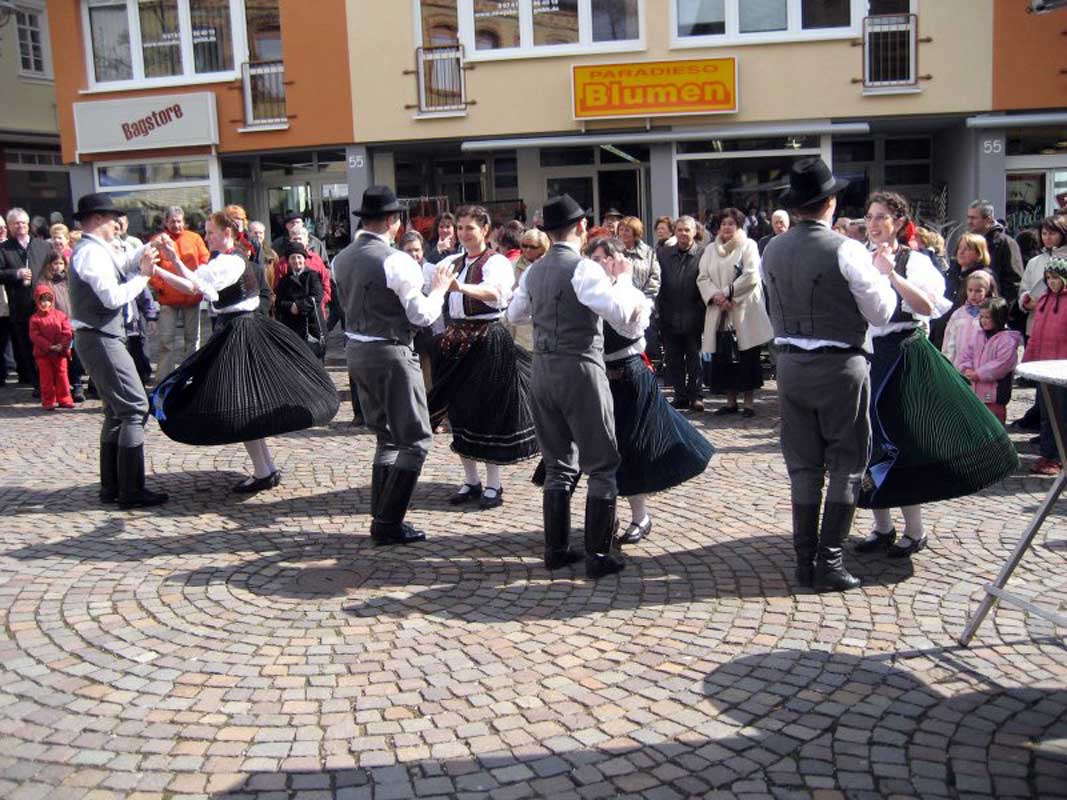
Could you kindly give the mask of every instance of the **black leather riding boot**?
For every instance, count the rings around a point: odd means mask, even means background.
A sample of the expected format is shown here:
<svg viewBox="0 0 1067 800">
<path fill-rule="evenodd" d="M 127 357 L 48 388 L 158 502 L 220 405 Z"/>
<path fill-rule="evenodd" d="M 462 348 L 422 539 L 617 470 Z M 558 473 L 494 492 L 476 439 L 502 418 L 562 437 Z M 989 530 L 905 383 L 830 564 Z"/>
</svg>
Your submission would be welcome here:
<svg viewBox="0 0 1067 800">
<path fill-rule="evenodd" d="M 371 533 L 374 543 L 379 545 L 404 544 L 421 541 L 426 538 L 425 533 L 404 522 L 405 517 L 420 474 L 421 469 L 400 469 L 393 465 L 384 484 L 371 527 Z"/>
<path fill-rule="evenodd" d="M 819 504 L 802 504 L 794 502 L 792 506 L 793 540 L 796 557 L 795 580 L 801 587 L 812 588 L 814 579 L 815 562 L 819 541 Z"/>
<path fill-rule="evenodd" d="M 391 470 L 391 465 L 383 464 L 373 464 L 372 469 L 371 498 L 371 514 L 373 519 L 377 516 L 382 494 Z"/>
<path fill-rule="evenodd" d="M 545 539 L 544 561 L 546 569 L 551 570 L 563 567 L 581 560 L 584 554 L 582 552 L 569 549 L 569 539 L 571 523 L 570 501 L 571 497 L 569 491 L 549 490 L 543 493 L 543 516 Z"/>
<path fill-rule="evenodd" d="M 858 588 L 861 584 L 860 580 L 851 575 L 844 567 L 843 558 L 844 551 L 843 544 L 850 531 L 856 507 L 851 504 L 826 502 L 824 509 L 814 573 L 814 588 L 816 592 L 843 591 Z"/>
<path fill-rule="evenodd" d="M 145 488 L 145 472 L 143 446 L 134 447 L 117 447 L 117 464 L 118 506 L 122 509 L 127 509 L 157 506 L 167 501 L 168 497 L 167 493 L 158 493 Z"/>
<path fill-rule="evenodd" d="M 587 577 L 595 579 L 621 571 L 625 566 L 625 561 L 622 557 L 611 552 L 612 541 L 618 527 L 616 512 L 616 499 L 587 497 L 585 513 L 585 551 Z"/>
<path fill-rule="evenodd" d="M 99 467 L 100 483 L 99 498 L 102 503 L 109 504 L 117 503 L 119 491 L 118 465 L 119 449 L 116 442 L 107 442 L 100 445 L 99 460 Z"/>
</svg>

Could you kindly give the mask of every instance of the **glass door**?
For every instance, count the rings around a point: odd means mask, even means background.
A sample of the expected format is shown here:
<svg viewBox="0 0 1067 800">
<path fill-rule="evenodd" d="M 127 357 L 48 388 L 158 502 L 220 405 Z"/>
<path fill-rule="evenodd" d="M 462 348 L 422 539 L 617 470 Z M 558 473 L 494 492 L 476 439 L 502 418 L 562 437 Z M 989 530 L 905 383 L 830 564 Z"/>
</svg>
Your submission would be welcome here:
<svg viewBox="0 0 1067 800">
<path fill-rule="evenodd" d="M 284 218 L 288 212 L 294 211 L 310 219 L 313 215 L 313 200 L 311 183 L 298 184 L 267 187 L 267 195 L 270 220 L 270 234 L 272 239 L 285 235 Z"/>
<path fill-rule="evenodd" d="M 1051 171 L 1050 176 L 1050 188 L 1049 195 L 1051 199 L 1048 205 L 1049 212 L 1057 210 L 1063 211 L 1067 210 L 1067 169 L 1056 169 Z"/>
</svg>

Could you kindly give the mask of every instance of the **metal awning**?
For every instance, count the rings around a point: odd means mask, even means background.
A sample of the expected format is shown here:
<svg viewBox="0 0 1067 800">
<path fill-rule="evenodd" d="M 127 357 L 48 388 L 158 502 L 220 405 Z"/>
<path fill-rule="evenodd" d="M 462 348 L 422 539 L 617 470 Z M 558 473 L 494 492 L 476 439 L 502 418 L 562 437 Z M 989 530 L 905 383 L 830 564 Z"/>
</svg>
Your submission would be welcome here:
<svg viewBox="0 0 1067 800">
<path fill-rule="evenodd" d="M 1049 126 L 1067 126 L 1067 112 L 1047 112 L 1012 115 L 1008 114 L 985 114 L 966 118 L 966 126 L 974 129 L 1007 128 L 1042 127 Z"/>
<path fill-rule="evenodd" d="M 824 120 L 787 123 L 754 123 L 695 128 L 691 127 L 656 130 L 636 133 L 614 132 L 505 138 L 464 141 L 461 145 L 462 152 L 480 152 L 511 148 L 593 146 L 605 144 L 618 145 L 641 143 L 660 143 L 682 141 L 718 140 L 763 137 L 778 137 L 820 135 L 864 135 L 870 132 L 869 123 L 835 123 Z"/>
</svg>

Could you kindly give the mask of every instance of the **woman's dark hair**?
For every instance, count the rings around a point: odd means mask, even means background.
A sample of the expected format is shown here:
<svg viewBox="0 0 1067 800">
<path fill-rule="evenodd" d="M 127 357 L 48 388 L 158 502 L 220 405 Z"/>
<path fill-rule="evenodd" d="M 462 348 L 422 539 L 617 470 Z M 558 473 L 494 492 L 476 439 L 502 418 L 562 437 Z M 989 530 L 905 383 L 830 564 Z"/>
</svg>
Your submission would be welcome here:
<svg viewBox="0 0 1067 800">
<path fill-rule="evenodd" d="M 51 282 L 54 277 L 53 265 L 61 260 L 66 268 L 70 268 L 63 253 L 54 253 L 47 259 L 42 267 L 38 280 L 46 282 Z"/>
<path fill-rule="evenodd" d="M 465 218 L 473 219 L 478 225 L 483 227 L 491 225 L 491 218 L 487 210 L 483 207 L 479 205 L 467 205 L 458 209 L 456 213 L 456 219 Z"/>
<path fill-rule="evenodd" d="M 607 237 L 598 237 L 593 239 L 589 240 L 585 249 L 586 256 L 591 257 L 597 249 L 603 249 L 607 256 L 613 258 L 620 256 L 624 253 L 624 247 L 622 243 L 619 239 Z"/>
<path fill-rule="evenodd" d="M 895 192 L 881 191 L 877 191 L 870 194 L 865 205 L 865 211 L 869 210 L 870 206 L 876 203 L 884 205 L 896 219 L 907 219 L 909 216 L 909 206 L 907 200 L 901 195 Z"/>
<path fill-rule="evenodd" d="M 666 224 L 669 230 L 673 235 L 674 229 L 674 220 L 669 216 L 660 216 L 655 221 L 652 229 L 658 228 L 660 224 Z"/>
<path fill-rule="evenodd" d="M 714 223 L 716 230 L 721 225 L 722 221 L 728 218 L 733 219 L 738 228 L 743 228 L 746 218 L 744 213 L 739 209 L 735 207 L 727 207 L 714 214 L 709 221 Z"/>
<path fill-rule="evenodd" d="M 1062 239 L 1061 246 L 1067 244 L 1067 217 L 1060 215 L 1054 215 L 1044 218 L 1040 225 L 1040 230 L 1061 234 Z"/>
<path fill-rule="evenodd" d="M 450 212 L 443 212 L 438 215 L 434 223 L 433 230 L 433 235 L 436 239 L 439 234 L 439 228 L 441 224 L 446 222 L 454 226 L 456 217 Z"/>
<path fill-rule="evenodd" d="M 497 239 L 498 246 L 504 249 L 511 250 L 521 248 L 521 243 L 525 228 L 520 222 L 514 221 L 510 221 L 500 229 Z"/>
<path fill-rule="evenodd" d="M 987 298 L 982 304 L 981 309 L 989 311 L 992 320 L 997 330 L 1002 330 L 1007 326 L 1009 315 L 1010 307 L 1006 300 L 1000 297 L 995 296 Z"/>
<path fill-rule="evenodd" d="M 423 236 L 416 230 L 410 230 L 403 235 L 398 243 L 401 250 L 407 244 L 414 241 L 418 241 L 421 246 L 425 247 L 425 241 Z"/>
</svg>

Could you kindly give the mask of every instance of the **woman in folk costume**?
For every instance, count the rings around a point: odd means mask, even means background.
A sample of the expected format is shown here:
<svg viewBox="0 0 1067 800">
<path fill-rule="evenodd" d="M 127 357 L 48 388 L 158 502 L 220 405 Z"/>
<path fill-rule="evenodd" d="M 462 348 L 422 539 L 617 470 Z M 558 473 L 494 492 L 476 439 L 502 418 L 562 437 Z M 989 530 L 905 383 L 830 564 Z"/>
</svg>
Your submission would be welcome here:
<svg viewBox="0 0 1067 800">
<path fill-rule="evenodd" d="M 605 367 L 612 395 L 616 441 L 621 460 L 615 476 L 619 495 L 626 497 L 631 509 L 631 522 L 618 540 L 622 544 L 637 543 L 651 532 L 652 520 L 647 508 L 647 495 L 672 488 L 700 474 L 706 469 L 715 448 L 664 398 L 645 352 L 644 333 L 652 308 L 650 300 L 644 312 L 626 329 L 617 329 L 605 320 L 603 326 Z M 586 246 L 587 256 L 610 272 L 610 264 L 625 259 L 624 244 L 619 240 L 596 238 Z M 542 462 L 533 481 L 543 486 L 544 471 Z"/>
<path fill-rule="evenodd" d="M 431 419 L 436 426 L 447 415 L 453 438 L 452 449 L 460 456 L 465 472 L 464 483 L 449 501 L 456 506 L 477 499 L 481 509 L 495 508 L 504 502 L 499 466 L 531 458 L 539 452 L 528 402 L 531 356 L 516 345 L 501 321 L 515 285 L 513 266 L 504 256 L 493 253 L 486 242 L 491 225 L 487 210 L 478 206 L 467 206 L 457 211 L 456 230 L 464 251 L 448 260 L 455 276 L 445 304 L 449 323 L 440 341 L 440 360 L 434 371 L 434 384 L 428 398 Z M 486 482 L 483 489 L 476 462 L 486 462 Z"/>
<path fill-rule="evenodd" d="M 907 557 L 926 548 L 920 504 L 974 493 L 1014 471 L 1019 461 L 1000 423 L 983 405 L 964 378 L 929 342 L 924 329 L 930 319 L 942 315 L 952 305 L 944 297 L 944 279 L 929 258 L 898 242 L 900 233 L 909 219 L 906 199 L 892 192 L 875 192 L 868 198 L 866 219 L 876 264 L 895 265 L 889 279 L 899 298 L 897 308 L 888 324 L 871 329 L 874 351 L 871 363 L 871 398 L 872 454 L 858 505 L 873 509 L 874 526 L 867 538 L 855 547 L 861 553 L 886 550 L 890 557 Z M 898 543 L 889 510 L 900 506 L 905 522 L 904 536 Z"/>
<path fill-rule="evenodd" d="M 211 302 L 220 322 L 213 336 L 203 347 L 191 355 L 172 373 L 161 380 L 151 400 L 162 430 L 173 440 L 192 445 L 243 443 L 254 465 L 253 475 L 233 487 L 237 493 L 251 493 L 273 488 L 281 481 L 265 438 L 328 423 L 336 413 L 340 402 L 332 380 L 304 342 L 288 328 L 258 311 L 260 287 L 251 264 L 236 246 L 237 223 L 220 211 L 206 220 L 207 246 L 218 255 L 193 273 L 172 257 L 182 274 L 178 275 L 157 268 L 156 274 L 176 289 L 190 294 L 201 293 Z"/>
</svg>

